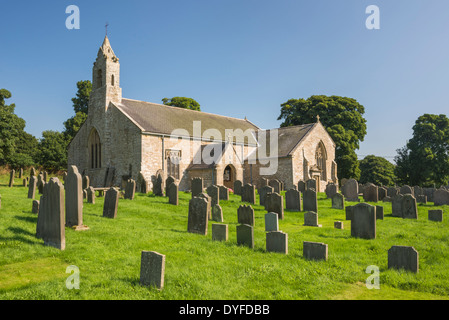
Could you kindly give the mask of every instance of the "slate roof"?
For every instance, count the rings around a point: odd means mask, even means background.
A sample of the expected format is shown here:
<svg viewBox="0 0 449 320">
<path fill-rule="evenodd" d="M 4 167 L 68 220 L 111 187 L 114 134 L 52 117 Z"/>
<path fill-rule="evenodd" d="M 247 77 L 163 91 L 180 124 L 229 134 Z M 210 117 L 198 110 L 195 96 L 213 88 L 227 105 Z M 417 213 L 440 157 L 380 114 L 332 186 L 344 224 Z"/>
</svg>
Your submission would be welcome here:
<svg viewBox="0 0 449 320">
<path fill-rule="evenodd" d="M 175 129 L 183 129 L 187 131 L 190 137 L 200 138 L 204 131 L 208 129 L 217 129 L 220 133 L 222 137 L 221 141 L 227 141 L 225 130 L 232 130 L 241 129 L 241 132 L 235 131 L 234 140 L 245 141 L 245 144 L 257 144 L 254 135 L 249 133 L 260 129 L 246 119 L 239 119 L 203 112 L 169 106 L 153 103 L 128 99 L 122 99 L 121 103 L 115 104 L 119 109 L 140 127 L 143 132 L 162 134 L 170 135 Z M 198 135 L 193 129 L 193 121 L 201 121 L 201 131 Z"/>
</svg>

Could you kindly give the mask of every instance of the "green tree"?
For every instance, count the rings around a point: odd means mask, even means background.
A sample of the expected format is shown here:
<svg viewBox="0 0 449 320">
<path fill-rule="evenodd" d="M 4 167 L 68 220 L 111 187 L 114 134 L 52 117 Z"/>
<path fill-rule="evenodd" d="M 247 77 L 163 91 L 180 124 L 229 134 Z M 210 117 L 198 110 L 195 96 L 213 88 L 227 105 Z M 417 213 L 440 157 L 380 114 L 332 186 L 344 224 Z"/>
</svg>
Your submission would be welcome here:
<svg viewBox="0 0 449 320">
<path fill-rule="evenodd" d="M 424 114 L 417 119 L 413 128 L 413 135 L 403 148 L 397 150 L 397 156 L 395 157 L 396 167 L 396 174 L 400 183 L 404 184 L 426 186 L 433 186 L 434 184 L 438 186 L 448 184 L 449 178 L 449 120 L 447 116 L 443 114 L 439 115 L 429 114 Z"/>
<path fill-rule="evenodd" d="M 366 120 L 362 117 L 365 112 L 364 107 L 352 98 L 336 96 L 315 95 L 305 99 L 291 99 L 281 105 L 281 113 L 277 120 L 283 120 L 281 127 L 306 124 L 316 122 L 316 117 L 319 116 L 322 123 L 336 144 L 336 162 L 338 166 L 337 174 L 339 179 L 346 178 L 353 178 L 358 180 L 360 176 L 359 162 L 355 150 L 359 149 L 359 144 L 363 141 L 366 134 Z"/>
<path fill-rule="evenodd" d="M 367 155 L 364 159 L 360 160 L 360 166 L 361 174 L 359 182 L 365 184 L 369 182 L 373 183 L 377 185 L 390 186 L 394 186 L 396 179 L 395 172 L 394 174 L 395 167 L 393 164 L 384 158 L 373 155 Z"/>
<path fill-rule="evenodd" d="M 201 111 L 200 106 L 198 102 L 191 98 L 183 97 L 174 97 L 170 99 L 166 98 L 163 98 L 162 101 L 164 105 L 173 106 L 181 108 L 189 109 L 199 111 Z"/>
<path fill-rule="evenodd" d="M 88 110 L 88 106 L 91 90 L 92 92 L 92 83 L 88 80 L 84 81 L 77 81 L 77 87 L 78 89 L 76 95 L 72 100 L 75 113 L 75 115 L 63 123 L 65 128 L 63 132 L 70 142 L 77 133 L 87 118 Z"/>
<path fill-rule="evenodd" d="M 64 169 L 67 167 L 67 149 L 68 141 L 66 136 L 62 133 L 57 131 L 48 130 L 43 132 L 42 133 L 42 137 L 39 142 L 39 145 L 37 157 L 39 162 L 44 168 L 45 170 L 54 171 Z"/>
</svg>

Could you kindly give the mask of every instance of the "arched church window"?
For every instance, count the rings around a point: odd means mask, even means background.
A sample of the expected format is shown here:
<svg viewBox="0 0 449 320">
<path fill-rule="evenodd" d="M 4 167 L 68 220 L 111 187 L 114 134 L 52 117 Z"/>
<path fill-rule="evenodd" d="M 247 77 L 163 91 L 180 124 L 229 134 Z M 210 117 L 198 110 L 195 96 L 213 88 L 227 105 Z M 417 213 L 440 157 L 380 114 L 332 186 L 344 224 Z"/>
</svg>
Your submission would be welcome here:
<svg viewBox="0 0 449 320">
<path fill-rule="evenodd" d="M 326 150 L 322 141 L 321 140 L 317 147 L 316 152 L 316 163 L 317 167 L 321 170 L 320 179 L 320 180 L 325 181 L 327 181 L 327 165 L 326 163 L 327 159 L 327 155 Z"/>
<path fill-rule="evenodd" d="M 89 165 L 91 169 L 101 168 L 101 144 L 99 135 L 96 129 L 93 129 L 89 137 Z"/>
<path fill-rule="evenodd" d="M 166 164 L 167 176 L 171 176 L 176 179 L 180 179 L 180 166 L 179 166 L 181 159 L 181 151 L 179 150 L 166 150 Z"/>
</svg>

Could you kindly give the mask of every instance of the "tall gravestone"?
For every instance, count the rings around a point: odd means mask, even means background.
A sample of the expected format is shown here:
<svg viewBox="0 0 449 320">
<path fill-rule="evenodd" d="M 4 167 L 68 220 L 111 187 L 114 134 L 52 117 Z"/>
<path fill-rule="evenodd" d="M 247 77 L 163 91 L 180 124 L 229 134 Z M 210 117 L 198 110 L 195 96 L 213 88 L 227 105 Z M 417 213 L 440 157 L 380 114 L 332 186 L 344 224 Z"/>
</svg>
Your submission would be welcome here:
<svg viewBox="0 0 449 320">
<path fill-rule="evenodd" d="M 191 188 L 192 198 L 197 196 L 201 193 L 203 192 L 203 179 L 201 178 L 196 177 L 191 180 Z"/>
<path fill-rule="evenodd" d="M 141 256 L 140 282 L 141 285 L 151 287 L 155 287 L 160 290 L 164 288 L 165 266 L 165 257 L 166 256 L 154 251 L 142 251 Z"/>
<path fill-rule="evenodd" d="M 208 206 L 210 205 L 206 199 L 202 197 L 194 197 L 189 201 L 188 224 L 187 228 L 189 233 L 195 233 L 205 235 L 207 235 L 208 221 L 209 217 L 208 216 Z"/>
<path fill-rule="evenodd" d="M 115 219 L 117 216 L 118 205 L 119 195 L 120 194 L 119 190 L 113 187 L 111 187 L 106 191 L 103 210 L 103 217 Z"/>
<path fill-rule="evenodd" d="M 365 203 L 359 203 L 353 207 L 353 216 L 351 220 L 351 236 L 354 237 L 366 239 L 376 239 L 376 207 Z"/>
<path fill-rule="evenodd" d="M 301 211 L 301 194 L 298 190 L 290 189 L 291 190 L 286 191 L 285 195 L 286 205 L 286 209 L 292 211 Z"/>
<path fill-rule="evenodd" d="M 304 181 L 300 180 L 299 182 L 298 180 L 298 191 L 300 192 L 304 192 L 306 189 L 306 185 Z"/>
<path fill-rule="evenodd" d="M 68 227 L 79 226 L 83 226 L 83 199 L 82 182 L 82 178 L 76 166 L 72 165 L 68 167 L 68 172 L 65 184 L 65 200 L 66 220 L 66 224 Z"/>
<path fill-rule="evenodd" d="M 46 184 L 40 202 L 39 210 L 36 228 L 36 237 L 43 239 L 45 245 L 54 247 L 64 251 L 65 247 L 65 226 L 64 203 L 64 188 L 59 179 L 54 177 L 50 179 L 49 183 Z"/>
<path fill-rule="evenodd" d="M 222 200 L 229 200 L 229 188 L 228 188 L 225 186 L 221 185 L 220 187 L 219 185 L 219 199 Z"/>
<path fill-rule="evenodd" d="M 234 190 L 233 190 L 235 195 L 241 195 L 242 191 L 242 187 L 243 185 L 241 181 L 240 180 L 236 180 L 234 183 Z"/>
<path fill-rule="evenodd" d="M 369 184 L 364 187 L 363 195 L 364 201 L 369 202 L 378 202 L 378 188 L 376 185 L 372 184 Z"/>
<path fill-rule="evenodd" d="M 37 178 L 35 176 L 31 176 L 28 188 L 28 199 L 34 199 L 35 197 L 37 185 Z"/>
<path fill-rule="evenodd" d="M 313 189 L 306 189 L 308 190 L 304 191 L 303 200 L 303 210 L 306 211 L 310 211 L 317 212 L 318 210 L 317 194 L 315 190 Z"/>
<path fill-rule="evenodd" d="M 418 217 L 417 215 L 418 213 L 416 200 L 412 194 L 404 194 L 402 198 L 401 209 L 401 214 L 402 218 L 409 219 L 417 219 Z"/>
<path fill-rule="evenodd" d="M 14 183 L 15 170 L 13 168 L 10 172 L 9 187 L 13 187 Z"/>
<path fill-rule="evenodd" d="M 206 188 L 207 193 L 211 198 L 211 205 L 219 204 L 219 200 L 220 200 L 219 194 L 220 190 L 218 186 L 214 185 L 212 185 Z"/>
<path fill-rule="evenodd" d="M 261 206 L 265 206 L 265 198 L 268 193 L 272 193 L 273 192 L 273 188 L 267 185 L 262 187 L 258 190 L 259 196 L 259 203 Z"/>
<path fill-rule="evenodd" d="M 128 179 L 126 184 L 124 198 L 125 199 L 133 200 L 135 196 L 136 185 L 136 181 L 132 179 Z"/>
<path fill-rule="evenodd" d="M 162 174 L 159 172 L 158 172 L 154 181 L 153 186 L 153 194 L 156 196 L 164 196 L 164 190 Z"/>
<path fill-rule="evenodd" d="M 175 180 L 173 176 L 168 176 L 166 180 L 165 181 L 165 192 L 166 190 L 165 194 L 167 195 L 167 191 L 170 184 L 175 183 Z"/>
<path fill-rule="evenodd" d="M 90 185 L 90 178 L 86 175 L 82 177 L 82 188 L 83 190 L 88 188 Z M 45 181 L 45 178 L 42 179 Z"/>
<path fill-rule="evenodd" d="M 265 214 L 265 230 L 266 232 L 275 231 L 279 231 L 278 217 L 277 213 L 269 212 Z"/>
<path fill-rule="evenodd" d="M 86 189 L 87 193 L 87 203 L 94 204 L 95 204 L 96 197 L 94 188 L 91 186 L 90 186 Z"/>
<path fill-rule="evenodd" d="M 255 204 L 255 198 L 256 200 L 255 191 L 255 186 L 250 184 L 246 184 L 243 186 L 241 200 L 243 202 L 248 202 L 254 204 Z"/>
<path fill-rule="evenodd" d="M 345 197 L 347 201 L 356 202 L 360 201 L 359 200 L 358 195 L 358 182 L 354 179 L 349 179 L 344 185 L 342 189 L 343 194 Z"/>
<path fill-rule="evenodd" d="M 211 214 L 212 218 L 211 220 L 218 222 L 223 222 L 223 214 L 221 206 L 218 204 L 216 204 L 211 206 Z"/>
<path fill-rule="evenodd" d="M 168 198 L 168 200 L 169 204 L 176 205 L 178 205 L 178 185 L 174 182 L 173 182 L 169 184 L 166 189 L 166 195 Z"/>
<path fill-rule="evenodd" d="M 265 198 L 265 207 L 268 212 L 273 212 L 278 214 L 278 218 L 283 221 L 284 215 L 284 210 L 283 206 L 284 204 L 283 196 L 275 192 L 273 193 L 268 193 Z"/>
<path fill-rule="evenodd" d="M 255 220 L 254 209 L 249 205 L 240 205 L 237 211 L 238 221 L 239 224 L 245 224 L 249 225 L 254 226 L 255 222 Z"/>
<path fill-rule="evenodd" d="M 146 194 L 147 192 L 148 194 L 148 184 L 142 172 L 139 172 L 136 183 L 136 188 L 137 192 Z"/>
<path fill-rule="evenodd" d="M 403 195 L 401 194 L 396 194 L 392 199 L 392 216 L 395 217 L 402 217 L 402 201 Z"/>
</svg>

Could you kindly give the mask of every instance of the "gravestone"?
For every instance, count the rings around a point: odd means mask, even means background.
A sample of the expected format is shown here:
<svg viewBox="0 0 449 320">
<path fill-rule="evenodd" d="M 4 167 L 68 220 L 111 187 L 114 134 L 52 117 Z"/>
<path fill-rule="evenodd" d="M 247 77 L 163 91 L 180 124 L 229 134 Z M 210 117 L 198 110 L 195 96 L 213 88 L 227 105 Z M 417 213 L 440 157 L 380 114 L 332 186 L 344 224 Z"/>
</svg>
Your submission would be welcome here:
<svg viewBox="0 0 449 320">
<path fill-rule="evenodd" d="M 187 228 L 188 232 L 192 233 L 196 233 L 204 235 L 207 235 L 208 221 L 209 216 L 208 209 L 210 205 L 206 198 L 200 197 L 194 197 L 189 201 L 188 224 Z"/>
<path fill-rule="evenodd" d="M 45 171 L 43 173 L 43 180 L 46 184 L 48 180 L 48 173 L 49 172 Z"/>
<path fill-rule="evenodd" d="M 272 231 L 266 233 L 266 251 L 269 252 L 273 252 L 285 254 L 288 254 L 288 234 L 280 231 Z"/>
<path fill-rule="evenodd" d="M 36 190 L 37 186 L 37 178 L 35 176 L 31 176 L 28 188 L 28 199 L 34 199 L 35 197 Z"/>
<path fill-rule="evenodd" d="M 146 194 L 147 192 L 148 194 L 148 184 L 142 172 L 139 172 L 136 183 L 136 188 L 137 192 Z"/>
<path fill-rule="evenodd" d="M 317 212 L 318 210 L 317 194 L 315 190 L 313 189 L 308 189 L 304 191 L 303 196 L 303 210 L 306 211 L 310 211 Z"/>
<path fill-rule="evenodd" d="M 246 246 L 250 248 L 254 248 L 254 231 L 252 225 L 242 224 L 241 225 L 237 225 L 236 230 L 237 240 L 237 244 L 240 245 Z"/>
<path fill-rule="evenodd" d="M 424 195 L 423 190 L 423 188 L 419 186 L 414 186 L 413 189 L 413 194 L 415 197 L 416 198 L 421 195 Z"/>
<path fill-rule="evenodd" d="M 115 178 L 115 168 L 113 167 L 108 167 L 106 170 L 105 178 L 104 182 L 104 186 L 107 187 L 113 187 L 113 182 Z"/>
<path fill-rule="evenodd" d="M 225 187 L 227 186 L 219 186 L 219 199 L 222 200 L 229 200 L 229 188 Z"/>
<path fill-rule="evenodd" d="M 354 179 L 349 179 L 344 185 L 342 188 L 342 192 L 345 197 L 347 201 L 355 202 L 359 202 L 358 193 L 358 182 Z"/>
<path fill-rule="evenodd" d="M 227 241 L 228 239 L 228 225 L 226 224 L 212 224 L 212 240 L 219 241 Z"/>
<path fill-rule="evenodd" d="M 255 191 L 255 186 L 250 184 L 245 184 L 243 187 L 242 191 L 241 200 L 243 202 L 248 202 L 254 204 L 255 204 L 255 198 L 256 200 Z"/>
<path fill-rule="evenodd" d="M 363 196 L 365 202 L 378 202 L 378 188 L 376 185 L 372 184 L 369 184 L 364 187 Z"/>
<path fill-rule="evenodd" d="M 338 188 L 336 184 L 332 183 L 328 183 L 326 186 L 325 193 L 327 197 L 327 198 L 331 199 L 334 194 L 338 193 Z"/>
<path fill-rule="evenodd" d="M 50 179 L 49 183 L 46 184 L 40 199 L 39 211 L 36 228 L 36 237 L 43 239 L 45 245 L 54 247 L 64 251 L 65 247 L 65 226 L 64 203 L 64 187 L 57 177 L 55 177 Z"/>
<path fill-rule="evenodd" d="M 235 195 L 241 195 L 242 193 L 242 182 L 240 180 L 236 180 L 234 183 L 234 190 L 233 190 Z"/>
<path fill-rule="evenodd" d="M 83 190 L 88 188 L 90 185 L 90 178 L 86 175 L 82 177 L 82 188 Z M 45 181 L 45 178 L 42 179 Z"/>
<path fill-rule="evenodd" d="M 323 243 L 304 241 L 303 244 L 303 256 L 305 259 L 312 260 L 322 260 L 327 261 L 328 259 L 328 245 Z"/>
<path fill-rule="evenodd" d="M 15 171 L 13 168 L 10 172 L 9 187 L 13 187 L 14 183 L 14 179 Z"/>
<path fill-rule="evenodd" d="M 344 210 L 345 208 L 345 204 L 344 197 L 343 195 L 339 193 L 335 193 L 332 197 L 331 199 L 332 203 L 332 208 L 337 209 Z"/>
<path fill-rule="evenodd" d="M 103 217 L 115 219 L 117 215 L 117 214 L 119 195 L 120 194 L 119 190 L 113 187 L 111 187 L 106 191 L 103 210 Z"/>
<path fill-rule="evenodd" d="M 270 179 L 268 183 L 268 185 L 272 187 L 274 191 L 275 192 L 279 194 L 281 190 L 281 184 L 279 180 L 277 179 Z"/>
<path fill-rule="evenodd" d="M 353 214 L 353 206 L 346 206 L 345 210 L 346 218 L 344 219 L 348 220 L 352 220 Z"/>
<path fill-rule="evenodd" d="M 383 187 L 378 187 L 378 199 L 379 201 L 383 201 L 383 200 L 387 195 L 387 188 Z"/>
<path fill-rule="evenodd" d="M 351 220 L 351 236 L 354 237 L 366 239 L 376 239 L 376 207 L 372 205 L 364 203 L 359 203 L 353 207 L 353 216 Z"/>
<path fill-rule="evenodd" d="M 309 211 L 304 213 L 304 226 L 310 226 L 317 227 L 321 227 L 320 223 L 319 225 L 318 222 L 318 214 L 315 212 Z"/>
<path fill-rule="evenodd" d="M 301 193 L 298 191 L 293 189 L 289 189 L 291 190 L 286 191 L 285 195 L 286 205 L 286 209 L 292 211 L 301 211 Z"/>
<path fill-rule="evenodd" d="M 23 182 L 22 184 L 24 185 L 22 186 L 26 188 L 27 186 L 27 179 L 25 178 L 24 177 Z"/>
<path fill-rule="evenodd" d="M 198 195 L 198 197 L 200 197 L 206 199 L 207 203 L 207 211 L 208 219 L 211 219 L 212 217 L 211 213 L 212 201 L 210 196 L 203 192 Z"/>
<path fill-rule="evenodd" d="M 388 268 L 398 269 L 402 269 L 413 272 L 418 273 L 419 271 L 419 256 L 417 251 L 413 247 L 409 246 L 392 246 L 388 251 Z"/>
<path fill-rule="evenodd" d="M 165 181 L 165 193 L 166 197 L 167 195 L 168 188 L 170 184 L 175 183 L 175 180 L 173 176 L 168 176 L 166 180 Z"/>
<path fill-rule="evenodd" d="M 160 290 L 164 288 L 165 266 L 165 257 L 166 256 L 154 251 L 142 251 L 141 256 L 140 282 L 141 286 L 154 287 Z"/>
<path fill-rule="evenodd" d="M 389 198 L 395 198 L 393 197 L 399 194 L 399 190 L 395 187 L 390 187 L 388 188 L 387 189 L 387 196 L 391 197 Z"/>
<path fill-rule="evenodd" d="M 423 188 L 423 194 L 427 196 L 427 201 L 432 202 L 434 202 L 434 194 L 437 189 L 433 188 Z"/>
<path fill-rule="evenodd" d="M 211 206 L 211 212 L 212 218 L 211 220 L 218 222 L 223 222 L 223 215 L 221 206 L 219 204 L 215 204 Z"/>
<path fill-rule="evenodd" d="M 402 217 L 402 200 L 403 196 L 402 194 L 398 194 L 392 198 L 392 216 L 395 217 Z"/>
<path fill-rule="evenodd" d="M 376 204 L 376 220 L 383 220 L 384 218 L 384 207 L 382 206 L 377 206 Z"/>
<path fill-rule="evenodd" d="M 168 203 L 174 205 L 178 205 L 178 186 L 176 183 L 172 182 L 173 183 L 170 183 L 166 189 L 166 195 L 168 198 Z"/>
<path fill-rule="evenodd" d="M 192 198 L 195 197 L 196 197 L 201 193 L 202 193 L 204 188 L 203 185 L 203 179 L 201 178 L 196 177 L 191 180 L 191 188 Z"/>
<path fill-rule="evenodd" d="M 164 196 L 164 190 L 162 174 L 159 171 L 155 178 L 153 185 L 153 194 L 156 196 Z"/>
<path fill-rule="evenodd" d="M 136 184 L 135 180 L 131 179 L 128 179 L 126 184 L 124 198 L 125 199 L 133 200 L 135 196 Z"/>
<path fill-rule="evenodd" d="M 283 221 L 284 215 L 284 210 L 283 206 L 284 202 L 283 200 L 283 196 L 279 195 L 279 194 L 275 192 L 273 193 L 267 193 L 265 199 L 265 207 L 268 212 L 274 212 L 278 214 L 278 218 Z"/>
<path fill-rule="evenodd" d="M 344 229 L 343 222 L 341 221 L 335 221 L 334 224 L 334 228 L 339 229 Z"/>
<path fill-rule="evenodd" d="M 298 183 L 298 191 L 300 192 L 304 192 L 306 189 L 306 185 L 304 181 L 300 180 Z"/>
<path fill-rule="evenodd" d="M 278 217 L 277 213 L 270 212 L 265 214 L 265 231 L 268 232 L 275 231 L 279 231 Z"/>
<path fill-rule="evenodd" d="M 91 186 L 86 189 L 87 193 L 87 203 L 94 204 L 95 204 L 96 197 L 94 188 Z"/>
<path fill-rule="evenodd" d="M 316 180 L 314 179 L 309 179 L 305 182 L 306 184 L 306 190 L 312 189 L 317 190 Z"/>
<path fill-rule="evenodd" d="M 268 193 L 272 193 L 273 192 L 273 188 L 267 185 L 262 187 L 258 190 L 259 196 L 259 203 L 260 205 L 265 207 L 265 198 Z"/>
<path fill-rule="evenodd" d="M 20 168 L 19 173 L 19 179 L 21 179 L 23 175 L 23 168 Z"/>
<path fill-rule="evenodd" d="M 63 172 L 62 179 L 63 177 L 63 182 L 65 185 L 65 183 L 67 176 L 67 172 Z"/>
<path fill-rule="evenodd" d="M 402 218 L 409 219 L 417 219 L 418 217 L 417 215 L 418 213 L 416 200 L 412 194 L 404 194 L 402 198 L 401 207 L 401 214 Z"/>
<path fill-rule="evenodd" d="M 405 185 L 400 188 L 399 193 L 403 195 L 408 194 L 414 195 L 413 190 L 410 186 L 406 185 Z"/>
<path fill-rule="evenodd" d="M 30 177 L 33 176 L 37 175 L 36 174 L 36 171 L 34 167 L 31 167 L 30 172 Z"/>
<path fill-rule="evenodd" d="M 208 186 L 206 190 L 208 195 L 210 196 L 211 200 L 211 205 L 219 204 L 219 199 L 220 201 L 219 194 L 219 187 L 215 185 Z"/>
<path fill-rule="evenodd" d="M 83 225 L 83 199 L 82 182 L 82 178 L 76 166 L 72 165 L 68 167 L 68 172 L 65 184 L 65 199 L 66 221 L 66 226 L 70 227 Z"/>
<path fill-rule="evenodd" d="M 245 224 L 249 225 L 254 226 L 255 222 L 255 218 L 254 209 L 249 205 L 240 205 L 237 211 L 238 219 L 238 223 L 241 224 Z"/>
<path fill-rule="evenodd" d="M 38 214 L 39 210 L 39 200 L 33 200 L 32 205 L 32 213 L 37 214 Z"/>
<path fill-rule="evenodd" d="M 428 196 L 424 195 L 420 194 L 422 195 L 417 195 L 416 198 L 417 203 L 427 204 L 427 197 Z"/>
<path fill-rule="evenodd" d="M 449 191 L 448 191 L 444 189 L 439 189 L 435 191 L 434 190 L 433 197 L 434 202 L 433 200 L 435 206 L 448 205 L 449 205 Z"/>
<path fill-rule="evenodd" d="M 443 210 L 439 209 L 435 210 L 428 210 L 428 220 L 433 221 L 442 222 L 443 220 Z"/>
</svg>

